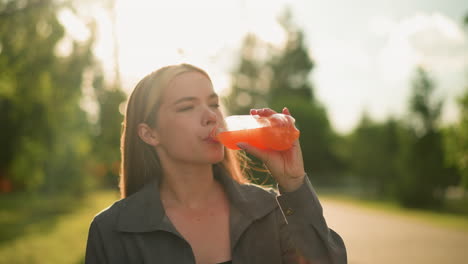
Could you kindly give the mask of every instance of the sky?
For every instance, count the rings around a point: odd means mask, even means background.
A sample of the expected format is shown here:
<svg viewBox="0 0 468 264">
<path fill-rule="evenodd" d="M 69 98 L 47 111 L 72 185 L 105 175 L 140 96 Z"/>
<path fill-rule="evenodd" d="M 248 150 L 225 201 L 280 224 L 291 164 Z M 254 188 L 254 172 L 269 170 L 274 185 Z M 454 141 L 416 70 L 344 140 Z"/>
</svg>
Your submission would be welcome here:
<svg viewBox="0 0 468 264">
<path fill-rule="evenodd" d="M 291 9 L 294 23 L 304 31 L 308 50 L 316 65 L 310 76 L 317 99 L 326 107 L 332 125 L 337 131 L 345 133 L 351 131 L 357 124 L 365 110 L 373 119 L 381 121 L 390 116 L 400 118 L 407 112 L 412 80 L 417 65 L 424 65 L 437 84 L 436 94 L 445 100 L 443 116 L 445 122 L 453 122 L 457 117 L 456 99 L 468 85 L 468 28 L 462 25 L 463 18 L 468 12 L 468 1 L 454 0 L 394 0 L 390 1 L 364 0 L 345 1 L 335 0 L 320 1 L 310 0 L 224 0 L 170 1 L 116 0 L 116 31 L 118 42 L 120 72 L 124 89 L 129 94 L 138 81 L 147 74 L 162 66 L 184 62 L 192 63 L 205 69 L 211 76 L 216 91 L 222 95 L 228 93 L 230 85 L 230 74 L 235 68 L 239 60 L 239 51 L 243 39 L 248 32 L 252 32 L 265 41 L 280 46 L 286 39 L 277 19 L 286 6 Z M 95 5 L 89 11 L 98 21 L 98 37 L 94 52 L 102 62 L 110 80 L 112 79 L 113 55 L 112 29 L 109 15 L 102 6 Z M 60 17 L 73 39 L 85 39 L 88 34 L 85 27 L 69 12 L 63 12 Z M 66 54 L 67 46 L 65 41 L 61 48 Z"/>
</svg>

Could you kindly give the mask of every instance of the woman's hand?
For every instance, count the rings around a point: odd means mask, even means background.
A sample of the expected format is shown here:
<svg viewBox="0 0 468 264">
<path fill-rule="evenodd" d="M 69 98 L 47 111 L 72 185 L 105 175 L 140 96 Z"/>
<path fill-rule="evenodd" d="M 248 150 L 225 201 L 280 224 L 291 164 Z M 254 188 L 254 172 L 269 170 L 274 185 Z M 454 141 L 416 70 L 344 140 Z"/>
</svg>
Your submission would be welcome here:
<svg viewBox="0 0 468 264">
<path fill-rule="evenodd" d="M 278 183 L 281 188 L 288 192 L 291 192 L 299 188 L 303 184 L 305 173 L 302 154 L 299 142 L 299 140 L 296 140 L 290 149 L 283 151 L 265 150 L 259 149 L 246 143 L 238 143 L 238 147 L 255 156 L 264 162 L 273 177 Z M 263 117 L 267 117 L 277 113 L 270 108 L 264 108 L 262 109 L 252 109 L 250 112 L 251 115 L 258 115 Z M 285 107 L 282 112 L 284 115 L 290 115 L 289 110 Z"/>
</svg>

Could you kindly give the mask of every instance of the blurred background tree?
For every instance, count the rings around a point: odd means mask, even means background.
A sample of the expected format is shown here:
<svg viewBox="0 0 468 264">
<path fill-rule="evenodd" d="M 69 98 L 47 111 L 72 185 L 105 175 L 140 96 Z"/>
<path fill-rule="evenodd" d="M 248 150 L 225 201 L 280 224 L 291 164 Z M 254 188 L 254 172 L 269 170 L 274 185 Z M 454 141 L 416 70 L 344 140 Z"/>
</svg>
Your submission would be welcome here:
<svg viewBox="0 0 468 264">
<path fill-rule="evenodd" d="M 228 95 L 223 98 L 223 102 L 230 114 L 247 114 L 251 108 L 258 108 L 265 107 L 268 103 L 266 99 L 268 95 L 271 76 L 271 70 L 265 66 L 269 49 L 261 40 L 257 38 L 254 34 L 250 33 L 244 38 L 240 53 L 240 59 L 236 70 L 231 73 L 231 86 L 229 95 Z"/>
<path fill-rule="evenodd" d="M 381 123 L 373 121 L 367 112 L 364 112 L 359 123 L 355 129 L 347 136 L 345 141 L 346 147 L 344 155 L 349 167 L 350 173 L 357 178 L 358 184 L 366 196 L 370 196 L 374 198 L 390 198 L 393 194 L 394 180 L 397 173 L 397 167 L 396 163 L 399 149 L 399 121 L 391 117 L 386 121 Z"/>
<path fill-rule="evenodd" d="M 397 199 L 404 205 L 410 207 L 436 207 L 441 205 L 443 201 L 446 187 L 457 184 L 459 179 L 457 174 L 453 167 L 446 166 L 445 161 L 445 155 L 442 143 L 442 134 L 439 123 L 443 102 L 434 96 L 435 85 L 423 68 L 418 68 L 413 82 L 409 108 L 410 112 L 407 121 L 407 131 L 402 134 L 402 148 L 400 154 L 400 170 L 396 182 L 396 191 Z"/>
<path fill-rule="evenodd" d="M 461 185 L 464 189 L 468 190 L 468 86 L 464 95 L 460 97 L 458 101 L 460 109 L 460 119 L 457 123 L 450 126 L 444 131 L 444 137 L 445 147 L 447 155 L 447 161 L 449 165 L 456 167 L 461 176 Z"/>
<path fill-rule="evenodd" d="M 40 191 L 51 193 L 62 191 L 75 191 L 79 193 L 88 188 L 92 181 L 90 173 L 95 164 L 92 144 L 111 134 L 119 136 L 120 128 L 109 134 L 105 129 L 98 130 L 93 139 L 92 126 L 113 128 L 107 123 L 102 126 L 99 122 L 108 122 L 107 117 L 119 115 L 118 106 L 123 99 L 122 91 L 116 92 L 118 99 L 110 99 L 103 87 L 96 90 L 101 111 L 96 125 L 90 122 L 87 111 L 82 107 L 83 93 L 83 85 L 95 82 L 91 79 L 99 75 L 100 70 L 92 52 L 95 32 L 94 20 L 88 18 L 84 19 L 90 34 L 89 38 L 84 41 L 71 40 L 58 18 L 59 12 L 66 9 L 78 16 L 76 11 L 70 2 L 48 0 L 0 1 L 0 104 L 2 129 L 0 139 L 3 148 L 0 161 L 0 180 L 3 191 L 21 190 Z M 61 52 L 61 45 L 69 44 L 69 52 Z M 107 108 L 114 108 L 114 114 L 109 114 Z M 119 150 L 113 147 L 112 151 Z"/>
<path fill-rule="evenodd" d="M 449 165 L 455 166 L 461 175 L 462 178 L 461 185 L 465 190 L 468 190 L 468 87 L 466 85 L 464 95 L 461 95 L 458 100 L 459 110 L 459 114 L 460 118 L 456 123 L 448 127 L 445 131 L 444 137 L 445 147 L 447 154 L 447 161 Z M 468 14 L 464 18 L 465 29 L 468 29 Z"/>
<path fill-rule="evenodd" d="M 93 174 L 96 178 L 98 184 L 116 189 L 118 185 L 120 165 L 120 134 L 122 127 L 123 115 L 118 111 L 122 108 L 122 104 L 126 99 L 126 95 L 120 87 L 120 83 L 116 83 L 112 85 L 106 85 L 102 74 L 95 77 L 93 86 L 95 89 L 96 99 L 99 106 L 98 120 L 93 127 L 93 144 L 92 148 L 94 169 Z"/>
<path fill-rule="evenodd" d="M 114 0 L 108 0 L 103 2 L 111 20 L 112 28 L 113 52 L 113 62 L 114 66 L 113 79 L 111 83 L 105 83 L 104 74 L 97 63 L 93 84 L 95 97 L 99 107 L 98 117 L 93 127 L 93 145 L 92 152 L 94 155 L 94 166 L 93 174 L 97 179 L 99 184 L 105 186 L 113 188 L 117 188 L 118 185 L 120 165 L 120 133 L 122 129 L 123 113 L 125 110 L 122 103 L 126 101 L 127 94 L 122 90 L 121 84 L 120 69 L 119 63 L 118 40 L 116 29 L 116 13 Z"/>
</svg>

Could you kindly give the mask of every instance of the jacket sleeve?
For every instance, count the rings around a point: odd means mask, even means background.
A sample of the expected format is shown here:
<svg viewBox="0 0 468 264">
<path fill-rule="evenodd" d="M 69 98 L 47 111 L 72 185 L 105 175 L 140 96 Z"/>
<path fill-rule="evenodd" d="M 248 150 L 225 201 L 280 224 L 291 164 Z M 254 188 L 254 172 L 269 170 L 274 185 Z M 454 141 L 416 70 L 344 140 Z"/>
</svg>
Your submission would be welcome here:
<svg viewBox="0 0 468 264">
<path fill-rule="evenodd" d="M 93 264 L 97 263 L 102 264 L 108 263 L 107 262 L 105 255 L 104 247 L 102 237 L 99 228 L 98 224 L 95 219 L 91 223 L 88 235 L 85 258 L 85 264 Z"/>
<path fill-rule="evenodd" d="M 297 190 L 293 192 L 285 192 L 280 189 L 280 194 L 277 198 L 281 211 L 278 216 L 280 225 L 281 246 L 283 254 L 283 263 L 306 263 L 329 264 L 343 264 L 347 263 L 347 255 L 344 242 L 340 236 L 334 231 L 328 227 L 323 215 L 323 210 L 318 198 L 307 176 L 306 175 L 303 185 Z"/>
</svg>

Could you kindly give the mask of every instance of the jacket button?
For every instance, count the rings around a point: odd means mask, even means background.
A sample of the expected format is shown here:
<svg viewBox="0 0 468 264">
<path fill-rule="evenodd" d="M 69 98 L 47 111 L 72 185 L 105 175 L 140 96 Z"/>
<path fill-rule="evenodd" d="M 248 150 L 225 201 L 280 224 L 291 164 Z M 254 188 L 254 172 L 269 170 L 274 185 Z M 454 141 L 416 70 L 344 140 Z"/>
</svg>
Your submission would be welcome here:
<svg viewBox="0 0 468 264">
<path fill-rule="evenodd" d="M 289 208 L 287 208 L 285 214 L 287 215 L 285 216 L 290 216 L 294 214 L 294 213 L 293 209 Z"/>
</svg>

